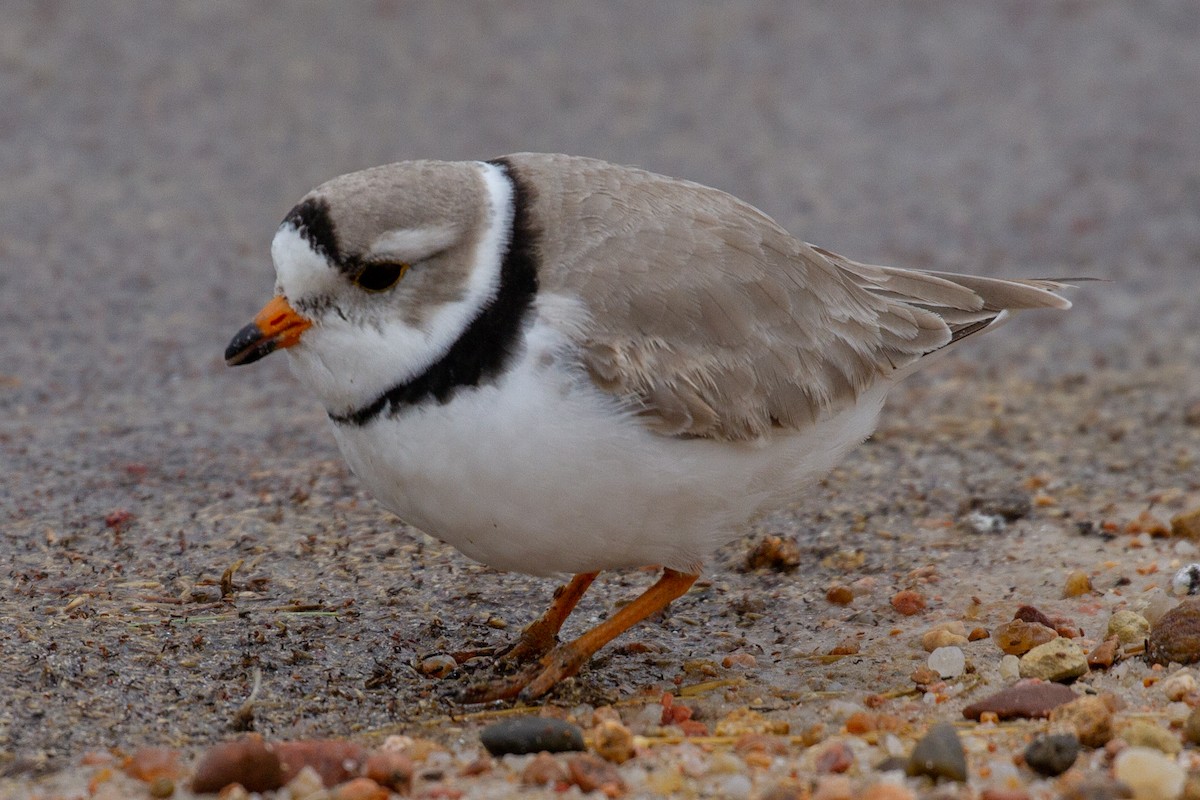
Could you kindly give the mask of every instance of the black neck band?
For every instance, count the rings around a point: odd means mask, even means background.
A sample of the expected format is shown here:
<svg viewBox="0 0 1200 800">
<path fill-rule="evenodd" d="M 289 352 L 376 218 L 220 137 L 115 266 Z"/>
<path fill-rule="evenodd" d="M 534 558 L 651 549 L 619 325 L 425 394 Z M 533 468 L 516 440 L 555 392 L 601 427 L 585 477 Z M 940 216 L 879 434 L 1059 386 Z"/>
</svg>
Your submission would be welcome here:
<svg viewBox="0 0 1200 800">
<path fill-rule="evenodd" d="M 521 326 L 538 288 L 538 232 L 530 221 L 532 191 L 505 158 L 489 162 L 501 169 L 512 186 L 512 224 L 507 247 L 503 255 L 496 295 L 481 310 L 443 357 L 409 380 L 394 385 L 369 404 L 344 414 L 329 414 L 330 419 L 337 424 L 363 426 L 386 412 L 394 412 L 431 398 L 446 403 L 459 388 L 477 386 L 494 378 L 502 370 L 515 349 Z"/>
</svg>

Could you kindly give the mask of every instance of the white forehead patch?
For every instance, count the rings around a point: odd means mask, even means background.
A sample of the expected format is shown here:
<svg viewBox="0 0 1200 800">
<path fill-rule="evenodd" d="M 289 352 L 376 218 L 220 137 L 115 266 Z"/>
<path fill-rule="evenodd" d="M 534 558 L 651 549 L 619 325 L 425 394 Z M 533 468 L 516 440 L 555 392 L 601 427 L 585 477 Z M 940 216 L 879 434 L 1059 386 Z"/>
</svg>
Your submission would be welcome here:
<svg viewBox="0 0 1200 800">
<path fill-rule="evenodd" d="M 382 259 L 394 259 L 410 263 L 419 261 L 434 255 L 455 243 L 460 235 L 459 228 L 449 223 L 418 228 L 403 228 L 389 231 L 378 237 L 371 245 L 368 252 L 370 257 Z"/>
<path fill-rule="evenodd" d="M 314 297 L 331 292 L 336 287 L 337 275 L 323 255 L 314 251 L 307 240 L 303 238 L 296 228 L 289 224 L 284 224 L 277 232 L 272 242 L 271 253 L 277 276 L 277 287 L 282 294 L 293 301 L 308 297 Z"/>
</svg>

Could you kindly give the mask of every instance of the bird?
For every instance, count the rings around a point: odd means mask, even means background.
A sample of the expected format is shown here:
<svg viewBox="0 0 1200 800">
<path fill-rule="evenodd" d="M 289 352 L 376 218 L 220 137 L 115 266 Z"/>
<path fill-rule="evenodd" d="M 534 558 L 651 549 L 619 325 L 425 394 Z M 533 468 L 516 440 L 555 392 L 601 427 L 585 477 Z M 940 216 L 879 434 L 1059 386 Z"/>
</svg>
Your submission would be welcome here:
<svg viewBox="0 0 1200 800">
<path fill-rule="evenodd" d="M 786 505 L 874 431 L 887 394 L 900 380 L 968 338 L 994 328 L 1019 309 L 1069 309 L 1060 280 L 995 278 L 859 263 L 795 237 L 760 210 L 716 188 L 599 160 L 556 154 L 518 153 L 484 161 L 403 161 L 338 176 L 312 190 L 286 214 L 270 245 L 276 278 L 273 297 L 227 346 L 226 363 L 241 366 L 286 349 L 295 378 L 322 404 L 345 462 L 371 493 L 398 518 L 493 568 L 539 576 L 571 576 L 498 661 L 514 668 L 463 690 L 463 701 L 535 700 L 581 669 L 597 650 L 687 592 L 716 548 L 740 537 L 755 517 Z M 573 641 L 559 641 L 560 628 L 601 570 L 661 567 L 661 577 L 640 595 Z"/>
</svg>

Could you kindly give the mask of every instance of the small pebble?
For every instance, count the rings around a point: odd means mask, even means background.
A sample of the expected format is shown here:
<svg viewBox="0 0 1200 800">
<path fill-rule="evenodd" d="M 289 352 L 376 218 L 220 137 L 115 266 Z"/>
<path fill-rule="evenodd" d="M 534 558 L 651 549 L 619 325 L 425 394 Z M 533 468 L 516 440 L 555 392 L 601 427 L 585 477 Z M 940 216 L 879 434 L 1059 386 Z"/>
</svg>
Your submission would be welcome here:
<svg viewBox="0 0 1200 800">
<path fill-rule="evenodd" d="M 801 551 L 795 538 L 767 535 L 749 553 L 746 560 L 746 567 L 751 570 L 766 569 L 783 573 L 794 571 L 801 564 Z"/>
<path fill-rule="evenodd" d="M 521 775 L 521 784 L 528 786 L 538 786 L 553 785 L 567 782 L 568 778 L 566 770 L 553 756 L 545 752 L 540 752 L 526 765 Z"/>
<path fill-rule="evenodd" d="M 1123 609 L 1114 613 L 1109 620 L 1107 627 L 1106 638 L 1116 636 L 1122 645 L 1141 645 L 1150 631 L 1150 623 L 1141 615 L 1127 609 Z"/>
<path fill-rule="evenodd" d="M 905 770 L 910 777 L 924 775 L 936 778 L 944 778 L 961 783 L 967 781 L 967 766 L 964 748 L 955 728 L 949 722 L 939 722 L 916 744 Z"/>
<path fill-rule="evenodd" d="M 817 756 L 815 762 L 815 768 L 817 772 L 826 774 L 831 773 L 841 774 L 850 769 L 854 762 L 854 757 L 853 753 L 845 742 L 838 740 L 834 740 L 824 747 Z"/>
<path fill-rule="evenodd" d="M 1090 669 L 1106 669 L 1112 666 L 1119 658 L 1121 653 L 1120 646 L 1120 639 L 1116 636 L 1111 636 L 1095 647 L 1087 656 L 1087 662 Z"/>
<path fill-rule="evenodd" d="M 1175 662 L 1186 665 L 1200 660 L 1200 598 L 1190 598 L 1183 601 L 1162 616 L 1151 628 L 1147 640 L 1146 657 L 1151 663 L 1164 665 Z"/>
<path fill-rule="evenodd" d="M 1080 742 L 1073 733 L 1057 733 L 1038 737 L 1031 742 L 1024 752 L 1024 760 L 1030 767 L 1043 776 L 1051 777 L 1059 775 L 1071 767 L 1075 762 L 1079 754 Z"/>
<path fill-rule="evenodd" d="M 1104 747 L 1113 737 L 1112 709 L 1102 696 L 1086 695 L 1071 702 L 1058 707 L 1050 712 L 1051 723 L 1060 723 L 1073 728 L 1082 745 L 1093 748 Z"/>
<path fill-rule="evenodd" d="M 1024 682 L 1015 686 L 1007 688 L 965 707 L 963 711 L 964 718 L 979 720 L 983 713 L 995 713 L 1000 720 L 1047 718 L 1053 710 L 1076 699 L 1077 695 L 1069 688 L 1061 684 L 1041 682 Z"/>
<path fill-rule="evenodd" d="M 1176 537 L 1192 539 L 1200 539 L 1200 507 L 1175 515 L 1171 520 L 1171 534 Z"/>
<path fill-rule="evenodd" d="M 411 788 L 413 773 L 413 764 L 410 758 L 404 753 L 396 750 L 380 749 L 369 755 L 365 766 L 366 776 L 380 784 L 400 794 L 407 794 Z"/>
<path fill-rule="evenodd" d="M 962 647 L 970 642 L 966 636 L 940 628 L 926 632 L 922 637 L 922 646 L 925 651 L 931 653 L 941 647 Z"/>
<path fill-rule="evenodd" d="M 577 726 L 563 720 L 530 716 L 501 720 L 486 727 L 480 734 L 481 742 L 491 755 L 536 753 L 541 751 L 552 752 L 583 751 L 585 747 L 581 729 Z"/>
<path fill-rule="evenodd" d="M 1152 626 L 1157 623 L 1159 619 L 1174 607 L 1179 602 L 1160 587 L 1154 587 L 1142 595 L 1136 609 L 1148 622 Z M 1138 645 L 1144 643 L 1139 641 Z"/>
<path fill-rule="evenodd" d="M 1128 745 L 1153 749 L 1171 756 L 1178 754 L 1182 748 L 1182 744 L 1180 740 L 1175 734 L 1152 722 L 1144 720 L 1131 720 L 1118 730 L 1118 734 Z"/>
<path fill-rule="evenodd" d="M 1073 598 L 1092 592 L 1092 585 L 1090 579 L 1087 574 L 1078 570 L 1074 570 L 1068 575 L 1064 585 L 1063 594 L 1063 598 Z"/>
<path fill-rule="evenodd" d="M 1180 669 L 1159 683 L 1159 688 L 1169 701 L 1181 701 L 1190 694 L 1196 692 L 1198 687 L 1196 678 L 1189 669 Z"/>
<path fill-rule="evenodd" d="M 1010 682 L 1020 679 L 1020 662 L 1017 656 L 1009 654 L 1002 657 L 999 667 L 1000 676 L 1004 680 Z"/>
<path fill-rule="evenodd" d="M 447 654 L 436 654 L 423 659 L 417 666 L 417 671 L 426 676 L 439 679 L 447 677 L 457 669 L 458 665 L 454 658 Z"/>
<path fill-rule="evenodd" d="M 966 660 L 962 648 L 955 646 L 938 647 L 929 655 L 927 665 L 945 679 L 958 677 L 964 674 Z"/>
<path fill-rule="evenodd" d="M 889 783 L 876 783 L 862 791 L 858 796 L 858 800 L 914 800 L 915 796 L 907 787 Z"/>
<path fill-rule="evenodd" d="M 753 786 L 750 778 L 742 774 L 734 774 L 728 776 L 717 785 L 717 796 L 731 800 L 747 800 L 751 795 Z"/>
<path fill-rule="evenodd" d="M 171 778 L 164 775 L 155 778 L 151 781 L 148 789 L 150 796 L 159 800 L 163 800 L 172 796 L 176 790 L 175 781 Z"/>
<path fill-rule="evenodd" d="M 611 797 L 624 792 L 624 783 L 619 773 L 613 765 L 591 754 L 582 754 L 570 758 L 567 764 L 568 780 L 584 793 L 598 790 Z"/>
<path fill-rule="evenodd" d="M 1200 563 L 1191 563 L 1178 570 L 1171 582 L 1172 593 L 1178 596 L 1197 595 L 1200 591 Z"/>
<path fill-rule="evenodd" d="M 633 735 L 629 729 L 617 720 L 603 720 L 592 729 L 592 737 L 596 753 L 606 760 L 618 764 L 623 763 L 634 757 Z"/>
<path fill-rule="evenodd" d="M 1019 656 L 1026 653 L 1035 647 L 1050 641 L 1058 637 L 1057 633 L 1053 628 L 1036 622 L 1014 619 L 995 628 L 992 632 L 992 639 L 1000 650 L 1007 654 Z"/>
<path fill-rule="evenodd" d="M 336 787 L 330 794 L 331 800 L 388 800 L 389 794 L 388 790 L 366 777 L 359 777 L 350 780 Z"/>
<path fill-rule="evenodd" d="M 1020 673 L 1023 678 L 1035 678 L 1059 682 L 1066 682 L 1079 677 L 1089 671 L 1085 654 L 1079 646 L 1070 640 L 1060 637 L 1034 648 L 1021 657 Z"/>
<path fill-rule="evenodd" d="M 1155 750 L 1143 747 L 1134 746 L 1125 748 L 1116 757 L 1113 768 L 1116 778 L 1133 790 L 1135 800 L 1176 800 L 1182 796 L 1186 778 L 1185 772 L 1174 760 Z"/>
<path fill-rule="evenodd" d="M 1184 739 L 1189 743 L 1195 745 L 1200 746 L 1200 708 L 1196 708 L 1191 711 L 1186 720 L 1183 727 L 1183 731 Z"/>
<path fill-rule="evenodd" d="M 278 742 L 274 747 L 282 766 L 285 782 L 306 766 L 312 767 L 321 777 L 326 787 L 332 787 L 358 775 L 365 760 L 365 753 L 360 744 L 335 738 Z"/>
<path fill-rule="evenodd" d="M 913 616 L 922 613 L 926 607 L 926 599 L 921 593 L 911 590 L 904 590 L 895 594 L 891 599 L 891 606 L 899 613 L 906 616 Z"/>
<path fill-rule="evenodd" d="M 854 601 L 854 594 L 851 588 L 841 584 L 833 584 L 826 592 L 826 598 L 829 603 L 837 605 L 848 605 Z"/>
</svg>

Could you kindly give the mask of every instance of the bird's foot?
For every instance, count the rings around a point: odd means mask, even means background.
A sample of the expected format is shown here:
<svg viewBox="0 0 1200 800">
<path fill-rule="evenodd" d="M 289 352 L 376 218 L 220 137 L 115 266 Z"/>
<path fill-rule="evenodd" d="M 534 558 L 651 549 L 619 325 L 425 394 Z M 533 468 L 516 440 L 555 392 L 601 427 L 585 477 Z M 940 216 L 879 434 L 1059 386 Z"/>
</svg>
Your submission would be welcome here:
<svg viewBox="0 0 1200 800">
<path fill-rule="evenodd" d="M 572 642 L 554 648 L 537 660 L 514 674 L 506 676 L 494 676 L 490 679 L 471 684 L 458 693 L 458 700 L 465 704 L 474 704 L 514 700 L 526 702 L 538 699 L 550 691 L 559 682 L 575 675 L 591 656 L 576 648 Z"/>
</svg>

